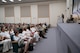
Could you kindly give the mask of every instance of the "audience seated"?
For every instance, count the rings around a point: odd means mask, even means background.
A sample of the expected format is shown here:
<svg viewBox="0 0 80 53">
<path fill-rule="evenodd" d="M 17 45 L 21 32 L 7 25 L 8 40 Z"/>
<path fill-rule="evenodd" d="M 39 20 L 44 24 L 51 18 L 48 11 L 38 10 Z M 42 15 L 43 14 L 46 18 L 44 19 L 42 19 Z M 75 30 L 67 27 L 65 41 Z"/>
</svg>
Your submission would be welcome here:
<svg viewBox="0 0 80 53">
<path fill-rule="evenodd" d="M 28 41 L 27 41 L 28 40 L 23 38 L 22 29 L 19 29 L 19 31 L 15 31 L 15 34 L 13 38 L 14 38 L 14 41 L 18 42 L 18 47 L 24 47 L 24 52 L 23 53 L 27 53 L 27 50 L 28 50 Z M 24 41 L 24 40 L 26 40 Z M 25 46 L 25 47 L 24 46 Z"/>
<path fill-rule="evenodd" d="M 3 51 L 1 52 L 6 52 L 10 50 L 12 46 L 13 48 L 13 52 L 18 53 L 18 49 L 21 48 L 21 53 L 28 53 L 28 51 L 32 51 L 34 48 L 35 44 L 37 44 L 37 42 L 41 39 L 39 38 L 44 38 L 44 39 L 48 37 L 45 37 L 45 33 L 46 34 L 48 29 L 48 25 L 45 23 L 41 23 L 36 25 L 32 24 L 24 24 L 26 23 L 20 24 L 22 23 L 17 24 L 11 23 L 13 24 L 7 23 L 2 23 L 4 24 L 0 24 L 1 31 L 0 34 L 0 45 L 4 45 L 1 47 L 3 47 Z M 23 50 L 23 51 L 22 52 L 22 50 Z"/>
</svg>

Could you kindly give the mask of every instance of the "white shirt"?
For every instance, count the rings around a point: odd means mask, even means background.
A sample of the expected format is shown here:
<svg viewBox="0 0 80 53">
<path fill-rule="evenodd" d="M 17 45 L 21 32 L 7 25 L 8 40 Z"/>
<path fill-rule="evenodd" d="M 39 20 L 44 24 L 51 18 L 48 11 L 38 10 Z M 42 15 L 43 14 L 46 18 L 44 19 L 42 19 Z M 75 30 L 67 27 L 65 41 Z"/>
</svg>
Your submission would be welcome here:
<svg viewBox="0 0 80 53">
<path fill-rule="evenodd" d="M 21 37 L 17 36 L 13 36 L 14 40 L 19 42 L 18 43 L 19 46 L 24 43 L 24 41 Z"/>
<path fill-rule="evenodd" d="M 10 34 L 13 35 L 14 35 L 14 31 L 10 31 Z"/>
<path fill-rule="evenodd" d="M 23 34 L 27 36 L 28 37 L 30 37 L 31 33 L 28 29 L 27 31 L 23 31 Z"/>
<path fill-rule="evenodd" d="M 10 39 L 6 39 L 2 41 L 3 45 L 3 52 L 4 52 L 8 51 L 11 47 L 11 40 Z M 1 32 L 0 34 L 1 36 L 10 38 L 10 36 L 8 32 L 9 31 L 4 31 L 6 32 Z"/>
<path fill-rule="evenodd" d="M 27 35 L 31 35 L 31 31 L 27 29 L 26 33 Z"/>
<path fill-rule="evenodd" d="M 10 38 L 10 36 L 9 31 L 5 31 L 6 37 L 9 38 Z"/>
<path fill-rule="evenodd" d="M 35 32 L 37 30 L 35 29 L 37 28 L 33 27 L 31 28 L 30 28 L 32 32 Z"/>
<path fill-rule="evenodd" d="M 23 37 L 25 35 L 21 33 L 18 34 L 19 37 Z"/>
<path fill-rule="evenodd" d="M 8 31 L 4 31 L 6 32 L 1 32 L 0 35 L 4 37 L 10 38 L 10 35 Z"/>
<path fill-rule="evenodd" d="M 46 27 L 43 23 L 42 27 L 45 29 L 46 29 Z"/>
<path fill-rule="evenodd" d="M 21 33 L 25 35 L 26 33 L 26 31 L 24 31 Z"/>
<path fill-rule="evenodd" d="M 19 41 L 20 37 L 18 36 L 13 36 L 13 37 L 15 41 Z"/>
<path fill-rule="evenodd" d="M 1 36 L 5 37 L 6 33 L 5 35 L 5 32 L 1 32 L 0 35 Z"/>
<path fill-rule="evenodd" d="M 26 37 L 23 33 L 19 33 L 19 35 L 18 36 L 22 38 L 20 39 L 25 39 Z"/>
</svg>

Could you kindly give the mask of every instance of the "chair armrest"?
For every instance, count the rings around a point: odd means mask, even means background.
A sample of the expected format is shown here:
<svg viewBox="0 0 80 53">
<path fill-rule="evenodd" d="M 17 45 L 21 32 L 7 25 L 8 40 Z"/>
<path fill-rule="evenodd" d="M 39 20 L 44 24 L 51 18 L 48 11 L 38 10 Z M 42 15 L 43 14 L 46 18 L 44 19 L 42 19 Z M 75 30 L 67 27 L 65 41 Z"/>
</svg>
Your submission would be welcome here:
<svg viewBox="0 0 80 53">
<path fill-rule="evenodd" d="M 19 43 L 16 41 L 12 41 L 12 43 Z"/>
</svg>

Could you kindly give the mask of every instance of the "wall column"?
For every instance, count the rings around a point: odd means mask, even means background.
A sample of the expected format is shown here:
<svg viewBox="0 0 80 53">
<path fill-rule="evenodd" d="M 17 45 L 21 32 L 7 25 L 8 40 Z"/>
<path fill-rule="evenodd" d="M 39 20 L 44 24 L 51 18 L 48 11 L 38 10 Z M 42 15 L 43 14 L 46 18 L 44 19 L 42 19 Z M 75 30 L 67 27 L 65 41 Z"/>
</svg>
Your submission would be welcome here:
<svg viewBox="0 0 80 53">
<path fill-rule="evenodd" d="M 31 23 L 33 24 L 37 24 L 38 23 L 37 19 L 38 21 L 38 6 L 36 5 L 31 5 Z"/>
<path fill-rule="evenodd" d="M 15 14 L 14 22 L 17 23 L 21 23 L 20 16 L 20 6 L 15 6 L 14 9 L 14 16 Z"/>
<path fill-rule="evenodd" d="M 66 6 L 66 11 L 67 15 L 66 13 L 68 19 L 69 17 L 70 19 L 70 15 L 72 14 L 72 6 L 73 0 L 66 0 L 66 4 L 67 8 Z"/>
</svg>

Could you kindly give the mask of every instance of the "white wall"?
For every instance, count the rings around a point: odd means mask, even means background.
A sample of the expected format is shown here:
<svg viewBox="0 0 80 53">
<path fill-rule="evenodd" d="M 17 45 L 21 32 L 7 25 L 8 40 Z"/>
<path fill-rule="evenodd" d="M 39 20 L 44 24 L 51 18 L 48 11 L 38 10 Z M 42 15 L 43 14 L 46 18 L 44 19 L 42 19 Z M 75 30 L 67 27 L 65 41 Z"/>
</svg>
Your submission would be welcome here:
<svg viewBox="0 0 80 53">
<path fill-rule="evenodd" d="M 14 16 L 15 14 L 14 21 L 16 23 L 20 23 L 21 22 L 20 15 L 20 6 L 15 6 L 14 9 Z"/>
<path fill-rule="evenodd" d="M 56 26 L 57 22 L 58 19 L 61 14 L 64 13 L 65 15 L 66 3 L 64 2 L 55 2 L 51 4 L 50 5 L 50 21 L 51 25 Z"/>
<path fill-rule="evenodd" d="M 36 5 L 31 5 L 31 21 L 32 19 L 31 23 L 33 24 L 37 24 L 38 22 L 37 23 L 38 19 L 38 11 L 37 13 L 38 9 L 38 6 Z"/>
<path fill-rule="evenodd" d="M 0 23 L 4 23 L 5 22 L 4 15 L 4 7 L 0 7 Z"/>
<path fill-rule="evenodd" d="M 73 3 L 72 5 L 73 0 L 66 0 L 66 12 L 67 18 L 70 18 L 70 16 L 72 13 L 72 7 Z"/>
<path fill-rule="evenodd" d="M 3 22 L 10 23 L 31 23 L 35 24 L 40 23 L 44 23 L 45 22 L 52 25 L 52 26 L 56 26 L 57 24 L 58 15 L 59 17 L 63 12 L 65 15 L 66 6 L 66 2 L 64 1 L 54 1 L 52 2 L 44 2 L 38 3 L 30 4 L 31 8 L 31 17 L 20 17 L 20 6 L 23 5 L 30 5 L 28 4 L 23 4 L 17 5 L 13 5 L 14 7 L 14 17 L 7 17 L 6 19 L 5 14 L 5 10 L 3 9 L 7 6 L 9 6 L 9 5 L 1 6 L 0 9 L 0 22 L 3 23 Z M 46 18 L 48 17 L 44 18 L 38 18 L 38 4 L 45 4 L 45 3 L 49 4 L 49 11 L 50 15 L 49 13 L 50 17 Z M 10 6 L 11 6 L 12 5 L 10 5 Z"/>
</svg>

